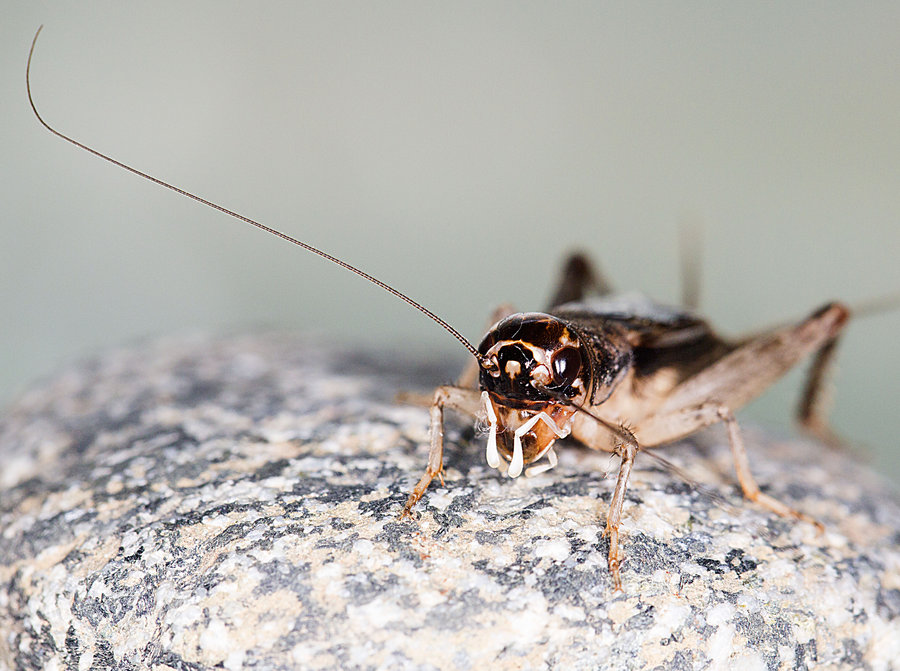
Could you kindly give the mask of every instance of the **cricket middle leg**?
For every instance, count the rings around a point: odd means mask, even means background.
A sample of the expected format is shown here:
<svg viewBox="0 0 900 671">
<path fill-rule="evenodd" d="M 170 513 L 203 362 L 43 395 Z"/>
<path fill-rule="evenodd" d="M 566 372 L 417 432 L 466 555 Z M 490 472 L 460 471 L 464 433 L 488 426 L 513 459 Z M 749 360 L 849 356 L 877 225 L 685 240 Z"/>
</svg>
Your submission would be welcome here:
<svg viewBox="0 0 900 671">
<path fill-rule="evenodd" d="M 609 539 L 608 566 L 615 591 L 621 591 L 622 587 L 620 575 L 619 528 L 627 483 L 638 448 L 636 443 L 623 443 L 620 450 L 621 462 L 615 488 L 607 515 L 607 523 L 604 533 Z"/>
<path fill-rule="evenodd" d="M 814 525 L 820 532 L 824 530 L 824 526 L 816 520 L 808 515 L 786 505 L 775 498 L 761 491 L 752 473 L 738 425 L 733 413 L 729 409 L 722 407 L 718 409 L 718 415 L 726 425 L 735 466 L 736 473 L 744 495 L 748 499 L 783 517 L 791 517 Z"/>
<path fill-rule="evenodd" d="M 651 444 L 657 445 L 656 439 L 661 435 L 675 435 L 679 437 L 689 434 L 716 423 L 723 422 L 726 428 L 737 478 L 745 498 L 756 503 L 780 516 L 794 518 L 814 525 L 821 531 L 824 527 L 812 517 L 789 506 L 762 491 L 752 473 L 744 444 L 737 421 L 731 409 L 724 405 L 713 402 L 708 402 L 668 414 L 655 416 L 640 424 L 638 433 L 643 439 L 645 435 Z"/>
</svg>

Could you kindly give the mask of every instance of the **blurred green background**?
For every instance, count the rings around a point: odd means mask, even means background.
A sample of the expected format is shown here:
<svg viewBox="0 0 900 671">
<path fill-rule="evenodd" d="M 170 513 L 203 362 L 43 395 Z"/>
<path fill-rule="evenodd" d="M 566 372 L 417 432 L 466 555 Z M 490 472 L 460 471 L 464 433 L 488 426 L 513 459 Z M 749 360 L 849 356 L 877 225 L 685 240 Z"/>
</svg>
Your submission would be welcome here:
<svg viewBox="0 0 900 671">
<path fill-rule="evenodd" d="M 560 260 L 569 249 L 582 248 L 599 260 L 616 284 L 671 302 L 678 299 L 678 221 L 703 222 L 703 310 L 728 334 L 803 316 L 832 297 L 856 303 L 900 290 L 900 3 L 737 4 L 459 3 L 292 3 L 182 2 L 65 4 L 6 3 L 0 28 L 0 144 L 2 151 L 0 246 L 0 402 L 7 404 L 28 385 L 81 355 L 150 335 L 273 327 L 316 333 L 363 347 L 395 346 L 465 362 L 465 353 L 449 336 L 392 297 L 297 249 L 133 177 L 63 143 L 39 127 L 25 104 L 24 73 L 28 45 L 39 23 L 45 24 L 33 68 L 34 94 L 43 114 L 56 127 L 143 169 L 326 249 L 413 295 L 477 341 L 487 315 L 501 301 L 526 309 L 542 308 Z M 840 432 L 872 450 L 877 467 L 900 481 L 900 359 L 895 344 L 900 312 L 853 322 L 840 349 L 834 421 Z M 742 414 L 778 428 L 789 426 L 801 379 L 795 374 Z"/>
</svg>

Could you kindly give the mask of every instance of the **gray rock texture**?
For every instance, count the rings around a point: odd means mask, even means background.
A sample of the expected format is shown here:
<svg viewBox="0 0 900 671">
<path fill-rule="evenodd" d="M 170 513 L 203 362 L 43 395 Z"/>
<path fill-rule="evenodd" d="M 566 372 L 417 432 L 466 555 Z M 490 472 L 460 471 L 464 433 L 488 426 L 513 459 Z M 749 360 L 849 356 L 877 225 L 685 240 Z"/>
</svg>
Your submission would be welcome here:
<svg viewBox="0 0 900 671">
<path fill-rule="evenodd" d="M 744 426 L 750 460 L 764 490 L 821 520 L 827 530 L 776 517 L 741 499 L 723 433 L 717 428 L 661 452 L 701 484 L 692 487 L 645 455 L 639 455 L 624 510 L 624 592 L 611 591 L 602 531 L 617 466 L 616 458 L 571 444 L 561 445 L 559 468 L 534 478 L 509 480 L 484 464 L 484 441 L 468 418 L 449 417 L 445 486 L 435 483 L 419 506 L 419 520 L 400 522 L 397 513 L 427 460 L 427 410 L 393 402 L 398 390 L 423 389 L 452 379 L 454 371 L 393 356 L 350 353 L 283 336 L 168 340 L 107 353 L 40 385 L 4 413 L 0 433 L 0 669 L 820 669 L 900 669 L 900 506 L 896 492 L 849 457 L 808 441 L 775 439 Z"/>
</svg>

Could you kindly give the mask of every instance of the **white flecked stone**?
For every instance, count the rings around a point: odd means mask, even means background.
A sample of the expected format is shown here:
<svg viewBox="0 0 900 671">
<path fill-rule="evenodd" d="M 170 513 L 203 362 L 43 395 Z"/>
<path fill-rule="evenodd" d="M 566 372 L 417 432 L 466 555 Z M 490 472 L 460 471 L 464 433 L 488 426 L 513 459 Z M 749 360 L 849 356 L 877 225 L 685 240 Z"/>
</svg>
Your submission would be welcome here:
<svg viewBox="0 0 900 671">
<path fill-rule="evenodd" d="M 850 457 L 809 441 L 777 439 L 744 426 L 752 466 L 765 491 L 823 521 L 826 532 L 770 514 L 741 499 L 722 432 L 716 429 L 664 450 L 665 456 L 702 482 L 704 489 L 688 486 L 650 459 L 638 457 L 623 513 L 623 593 L 611 590 L 602 533 L 617 466 L 615 458 L 562 441 L 559 468 L 534 478 L 509 480 L 484 464 L 484 436 L 473 434 L 471 421 L 450 416 L 447 427 L 446 487 L 434 482 L 412 522 L 397 519 L 405 497 L 425 467 L 428 410 L 393 403 L 397 390 L 423 390 L 452 378 L 455 371 L 382 355 L 342 352 L 284 336 L 171 340 L 111 352 L 38 386 L 5 412 L 0 429 L 0 669 L 666 669 L 717 668 L 886 670 L 900 668 L 900 506 L 896 492 Z"/>
</svg>

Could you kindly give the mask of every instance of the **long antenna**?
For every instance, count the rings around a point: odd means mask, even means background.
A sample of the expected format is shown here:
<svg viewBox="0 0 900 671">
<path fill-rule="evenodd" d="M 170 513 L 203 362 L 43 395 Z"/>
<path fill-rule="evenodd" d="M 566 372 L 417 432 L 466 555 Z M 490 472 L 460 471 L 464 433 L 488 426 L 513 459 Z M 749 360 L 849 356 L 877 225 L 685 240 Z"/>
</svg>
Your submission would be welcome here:
<svg viewBox="0 0 900 671">
<path fill-rule="evenodd" d="M 42 117 L 38 111 L 32 97 L 30 83 L 30 67 L 37 40 L 44 25 L 40 25 L 34 37 L 29 52 L 26 69 L 26 85 L 28 100 L 35 115 L 40 123 L 53 134 L 77 147 L 111 163 L 116 166 L 211 208 L 248 224 L 302 248 L 351 272 L 376 285 L 424 314 L 452 335 L 480 362 L 482 358 L 477 349 L 457 330 L 430 310 L 408 296 L 358 268 L 335 257 L 311 245 L 180 188 L 130 166 L 96 150 L 62 133 L 49 125 Z"/>
</svg>

